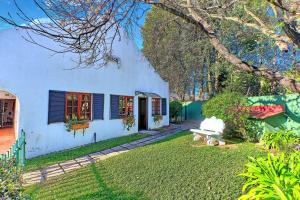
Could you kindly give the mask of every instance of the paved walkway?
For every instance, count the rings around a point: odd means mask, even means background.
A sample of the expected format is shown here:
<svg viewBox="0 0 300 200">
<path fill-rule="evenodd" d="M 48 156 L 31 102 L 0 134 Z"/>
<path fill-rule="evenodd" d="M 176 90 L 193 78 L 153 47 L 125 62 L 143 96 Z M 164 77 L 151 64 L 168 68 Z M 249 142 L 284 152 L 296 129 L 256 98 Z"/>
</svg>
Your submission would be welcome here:
<svg viewBox="0 0 300 200">
<path fill-rule="evenodd" d="M 190 123 L 188 122 L 181 125 L 173 125 L 169 128 L 154 135 L 125 144 L 108 149 L 98 152 L 94 153 L 72 160 L 70 160 L 53 165 L 44 168 L 39 170 L 28 172 L 23 174 L 23 185 L 26 186 L 34 184 L 41 183 L 50 178 L 56 177 L 58 176 L 77 169 L 98 161 L 105 160 L 108 158 L 127 152 L 133 149 L 147 145 L 164 139 L 181 131 L 188 130 L 191 128 L 195 128 L 195 123 Z"/>
</svg>

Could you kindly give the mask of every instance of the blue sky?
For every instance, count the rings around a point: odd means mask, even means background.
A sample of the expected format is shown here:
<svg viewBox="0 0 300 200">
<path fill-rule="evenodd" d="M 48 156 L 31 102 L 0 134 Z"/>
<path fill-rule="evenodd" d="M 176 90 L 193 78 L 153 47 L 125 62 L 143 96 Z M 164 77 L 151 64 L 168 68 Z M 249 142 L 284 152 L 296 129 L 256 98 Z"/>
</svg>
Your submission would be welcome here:
<svg viewBox="0 0 300 200">
<path fill-rule="evenodd" d="M 33 18 L 42 18 L 46 16 L 43 13 L 40 9 L 36 7 L 32 0 L 17 0 L 17 1 L 24 12 Z M 14 4 L 14 0 L 0 0 L 0 16 L 5 16 L 7 17 L 9 12 L 16 19 L 18 19 L 18 23 L 22 23 L 22 22 L 17 15 L 17 9 Z M 139 28 L 138 27 L 134 27 L 134 38 L 135 42 L 140 49 L 142 48 L 143 42 L 142 36 Z M 7 29 L 10 27 L 8 25 L 0 21 L 0 31 L 3 30 Z M 145 18 L 145 17 L 139 20 L 140 27 L 144 24 Z"/>
</svg>

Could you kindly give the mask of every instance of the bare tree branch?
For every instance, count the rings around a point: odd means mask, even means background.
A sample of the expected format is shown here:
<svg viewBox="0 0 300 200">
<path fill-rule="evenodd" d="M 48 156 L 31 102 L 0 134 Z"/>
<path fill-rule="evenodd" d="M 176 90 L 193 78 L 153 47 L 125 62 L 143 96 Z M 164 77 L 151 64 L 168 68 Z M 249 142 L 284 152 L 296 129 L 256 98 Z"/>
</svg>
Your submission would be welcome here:
<svg viewBox="0 0 300 200">
<path fill-rule="evenodd" d="M 255 14 L 250 11 L 245 7 L 245 9 L 246 13 L 250 15 L 253 19 L 259 23 L 251 23 L 241 19 L 238 17 L 228 17 L 226 16 L 213 14 L 209 15 L 212 18 L 224 20 L 227 20 L 235 22 L 241 25 L 246 27 L 255 29 L 265 35 L 275 40 L 276 45 L 282 50 L 284 51 L 288 51 L 288 46 L 294 42 L 287 36 L 285 35 L 280 35 L 276 33 L 275 32 L 275 31 L 267 27 Z"/>
<path fill-rule="evenodd" d="M 31 18 L 20 8 L 15 0 L 19 16 L 27 22 L 24 26 L 18 25 L 11 16 L 8 18 L 0 17 L 0 19 L 14 26 L 27 30 L 29 35 L 33 33 L 47 37 L 58 43 L 61 49 L 55 51 L 78 53 L 80 56 L 80 62 L 87 65 L 97 63 L 99 67 L 106 65 L 106 57 L 112 54 L 112 48 L 113 42 L 121 37 L 121 31 L 130 29 L 144 13 L 140 11 L 143 4 L 148 4 L 156 6 L 183 19 L 199 28 L 208 37 L 210 42 L 218 52 L 222 56 L 239 70 L 255 74 L 270 79 L 268 80 L 277 81 L 282 85 L 296 92 L 300 92 L 300 84 L 293 79 L 286 78 L 278 72 L 271 69 L 253 66 L 243 61 L 231 52 L 222 44 L 205 13 L 211 14 L 218 14 L 221 10 L 224 12 L 231 9 L 239 0 L 200 1 L 196 0 L 49 0 L 43 1 L 33 0 L 38 7 L 47 15 L 52 23 L 41 23 Z M 263 27 L 263 31 L 279 41 L 286 42 L 286 38 L 278 38 L 253 15 L 249 13 L 258 24 L 252 27 L 257 29 Z M 29 42 L 38 43 L 38 41 L 34 41 L 34 37 L 29 37 Z M 237 20 L 233 18 L 230 20 Z"/>
<path fill-rule="evenodd" d="M 265 0 L 271 4 L 276 14 L 279 18 L 279 21 L 284 23 L 284 27 L 283 29 L 288 37 L 293 41 L 293 43 L 297 45 L 298 48 L 300 48 L 300 1 L 298 0 Z"/>
</svg>

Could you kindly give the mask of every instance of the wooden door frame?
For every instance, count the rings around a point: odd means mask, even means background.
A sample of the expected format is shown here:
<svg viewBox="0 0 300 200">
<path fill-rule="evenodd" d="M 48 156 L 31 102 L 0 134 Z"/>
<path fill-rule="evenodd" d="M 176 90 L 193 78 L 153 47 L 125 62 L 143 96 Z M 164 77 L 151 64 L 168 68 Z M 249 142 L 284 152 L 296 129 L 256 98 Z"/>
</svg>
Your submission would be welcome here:
<svg viewBox="0 0 300 200">
<path fill-rule="evenodd" d="M 148 97 L 138 97 L 138 130 L 142 130 L 144 129 L 140 129 L 140 101 L 141 99 L 145 99 L 147 101 L 145 102 L 146 108 L 146 115 L 145 113 L 146 119 L 146 130 L 148 130 Z"/>
</svg>

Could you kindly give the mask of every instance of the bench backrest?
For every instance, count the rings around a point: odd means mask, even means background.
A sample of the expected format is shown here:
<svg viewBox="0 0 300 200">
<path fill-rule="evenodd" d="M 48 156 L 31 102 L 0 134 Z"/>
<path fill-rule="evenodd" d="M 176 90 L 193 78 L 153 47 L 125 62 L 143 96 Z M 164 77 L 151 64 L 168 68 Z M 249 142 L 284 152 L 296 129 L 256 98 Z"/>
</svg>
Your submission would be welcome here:
<svg viewBox="0 0 300 200">
<path fill-rule="evenodd" d="M 224 133 L 223 132 L 225 128 L 225 124 L 222 119 L 218 119 L 215 117 L 210 117 L 212 118 L 207 118 L 203 121 L 201 122 L 200 126 L 200 130 L 204 130 L 216 132 L 220 133 Z"/>
</svg>

